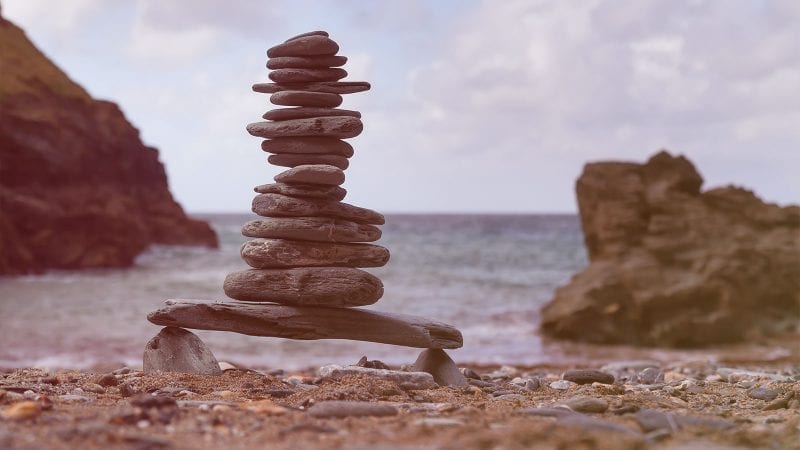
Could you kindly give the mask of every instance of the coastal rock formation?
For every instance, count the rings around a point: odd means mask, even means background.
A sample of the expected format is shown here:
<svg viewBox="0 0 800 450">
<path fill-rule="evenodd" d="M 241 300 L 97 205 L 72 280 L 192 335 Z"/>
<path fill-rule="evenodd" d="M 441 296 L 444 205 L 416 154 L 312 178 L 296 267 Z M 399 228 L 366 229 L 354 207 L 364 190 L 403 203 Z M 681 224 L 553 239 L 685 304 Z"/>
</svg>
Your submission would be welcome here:
<svg viewBox="0 0 800 450">
<path fill-rule="evenodd" d="M 340 47 L 322 30 L 294 37 L 268 51 L 271 83 L 253 85 L 254 91 L 273 93 L 269 100 L 274 104 L 294 107 L 274 110 L 262 115 L 267 121 L 250 124 L 246 130 L 253 136 L 265 138 L 260 148 L 271 154 L 268 163 L 291 168 L 273 177 L 274 183 L 257 186 L 251 210 L 263 218 L 243 224 L 242 235 L 252 238 L 241 247 L 241 258 L 253 268 L 228 274 L 223 287 L 226 295 L 237 302 L 168 301 L 167 306 L 149 314 L 147 319 L 158 325 L 234 332 L 243 334 L 304 340 L 325 339 L 346 339 L 432 349 L 422 355 L 436 355 L 436 360 L 423 357 L 423 370 L 449 374 L 443 380 L 449 384 L 463 385 L 449 373 L 461 374 L 443 350 L 462 346 L 462 334 L 452 326 L 420 317 L 383 313 L 355 308 L 376 303 L 385 292 L 380 279 L 358 268 L 381 267 L 389 261 L 389 249 L 368 243 L 379 240 L 385 219 L 381 213 L 342 202 L 347 192 L 341 186 L 354 148 L 343 140 L 359 135 L 363 129 L 360 112 L 336 109 L 343 101 L 341 95 L 370 89 L 367 82 L 338 82 L 347 72 L 334 66 L 342 66 L 348 58 L 335 55 Z"/>
<path fill-rule="evenodd" d="M 661 151 L 644 164 L 608 162 L 588 164 L 577 182 L 577 197 L 590 266 L 556 291 L 555 298 L 542 309 L 542 331 L 551 336 L 588 342 L 683 347 L 732 342 L 797 329 L 800 318 L 800 206 L 781 207 L 763 202 L 750 191 L 736 187 L 724 187 L 701 192 L 702 178 L 689 160 Z"/>
<path fill-rule="evenodd" d="M 84 89 L 72 81 L 30 42 L 22 30 L 7 20 L 0 18 L 0 174 L 0 275 L 34 273 L 50 269 L 73 269 L 129 266 L 136 256 L 152 244 L 169 244 L 217 246 L 216 236 L 207 223 L 188 218 L 170 194 L 163 165 L 159 162 L 157 149 L 142 144 L 138 132 L 126 119 L 116 104 L 93 99 Z"/>
</svg>

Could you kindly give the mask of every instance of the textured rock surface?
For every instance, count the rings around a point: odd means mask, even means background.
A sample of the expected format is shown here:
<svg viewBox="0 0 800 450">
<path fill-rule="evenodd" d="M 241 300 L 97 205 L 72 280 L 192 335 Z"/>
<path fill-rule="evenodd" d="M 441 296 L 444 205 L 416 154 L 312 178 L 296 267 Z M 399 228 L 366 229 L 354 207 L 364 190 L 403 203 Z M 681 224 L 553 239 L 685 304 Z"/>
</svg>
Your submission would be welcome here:
<svg viewBox="0 0 800 450">
<path fill-rule="evenodd" d="M 285 120 L 304 118 L 327 116 L 348 116 L 361 118 L 361 112 L 350 110 L 313 107 L 299 107 L 297 108 L 282 108 L 270 110 L 263 115 L 263 118 L 267 120 L 274 120 L 278 121 Z"/>
<path fill-rule="evenodd" d="M 339 49 L 338 44 L 326 36 L 318 34 L 311 34 L 313 35 L 297 36 L 292 38 L 283 43 L 270 48 L 267 53 L 269 58 L 299 56 L 335 55 Z"/>
<path fill-rule="evenodd" d="M 301 91 L 281 91 L 274 94 L 270 97 L 270 102 L 276 105 L 325 108 L 334 108 L 342 104 L 343 99 L 341 95 L 336 94 Z"/>
<path fill-rule="evenodd" d="M 760 201 L 752 192 L 737 187 L 726 187 L 700 192 L 702 179 L 689 160 L 660 151 L 645 164 L 607 162 L 587 164 L 576 186 L 583 230 L 591 264 L 567 285 L 557 290 L 555 297 L 542 311 L 542 330 L 551 336 L 593 342 L 687 347 L 736 341 L 797 329 L 800 312 L 800 207 L 782 207 Z"/>
<path fill-rule="evenodd" d="M 94 99 L 34 47 L 22 30 L 0 17 L 0 167 L 0 274 L 22 274 L 54 269 L 72 269 L 130 266 L 136 256 L 152 244 L 217 245 L 216 236 L 207 223 L 190 219 L 170 194 L 163 165 L 158 161 L 158 151 L 143 144 L 136 129 L 128 122 L 116 104 Z"/>
<path fill-rule="evenodd" d="M 299 137 L 293 137 L 291 138 L 279 138 L 262 141 L 261 147 L 264 151 L 277 154 L 334 154 L 346 157 L 351 157 L 354 153 L 353 147 L 348 143 L 339 139 L 331 138 Z"/>
<path fill-rule="evenodd" d="M 305 83 L 257 83 L 252 86 L 253 91 L 263 93 L 273 93 L 285 90 L 305 90 L 310 91 L 331 93 L 344 94 L 362 92 L 370 89 L 370 83 L 361 81 L 356 82 L 338 81 L 333 82 Z"/>
<path fill-rule="evenodd" d="M 352 138 L 359 135 L 363 129 L 363 125 L 360 119 L 349 116 L 328 116 L 311 118 L 286 120 L 275 122 L 260 122 L 249 124 L 246 129 L 251 135 L 266 138 L 295 137 L 330 137 L 342 139 Z"/>
<path fill-rule="evenodd" d="M 267 61 L 267 69 L 300 68 L 323 68 L 341 66 L 347 62 L 347 57 L 338 55 L 331 56 L 281 57 L 272 58 Z"/>
<path fill-rule="evenodd" d="M 319 377 L 323 379 L 341 379 L 347 377 L 360 375 L 395 383 L 406 389 L 416 390 L 429 389 L 434 389 L 438 387 L 432 375 L 426 372 L 418 371 L 405 371 L 354 366 L 327 365 L 319 368 L 318 373 Z"/>
<path fill-rule="evenodd" d="M 398 410 L 395 406 L 383 403 L 378 403 L 363 401 L 337 401 L 333 400 L 319 402 L 309 409 L 308 413 L 311 417 L 320 418 L 366 417 L 371 416 L 385 417 L 386 416 L 394 416 L 398 414 Z"/>
<path fill-rule="evenodd" d="M 252 205 L 252 212 L 265 217 L 315 217 L 320 216 L 337 218 L 367 224 L 385 224 L 385 219 L 383 215 L 372 210 L 358 207 L 345 203 L 316 201 L 312 199 L 306 199 L 290 197 L 278 194 L 260 194 L 254 198 Z"/>
<path fill-rule="evenodd" d="M 268 157 L 268 162 L 273 165 L 287 167 L 294 167 L 306 165 L 322 165 L 333 166 L 341 170 L 346 170 L 349 166 L 349 162 L 347 158 L 338 155 L 322 154 L 275 154 Z M 285 182 L 297 183 L 288 180 L 282 180 Z M 329 183 L 332 184 L 341 184 L 339 183 Z M 345 176 L 342 173 L 342 178 Z"/>
<path fill-rule="evenodd" d="M 334 166 L 319 164 L 313 165 L 304 165 L 284 171 L 274 177 L 275 182 L 288 183 L 303 183 L 310 184 L 341 185 L 345 180 L 345 175 L 342 170 Z"/>
<path fill-rule="evenodd" d="M 143 363 L 143 369 L 145 373 L 164 372 L 179 372 L 197 374 L 205 374 L 216 375 L 221 373 L 218 362 L 208 347 L 194 334 L 181 328 L 167 326 L 148 342 L 144 350 Z"/>
<path fill-rule="evenodd" d="M 442 386 L 461 387 L 468 385 L 467 380 L 453 361 L 442 349 L 425 349 L 418 357 L 413 366 L 414 370 L 420 372 L 425 372 L 431 374 L 438 385 Z"/>
<path fill-rule="evenodd" d="M 375 226 L 337 219 L 318 217 L 297 217 L 295 218 L 273 218 L 254 220 L 246 223 L 243 227 L 242 234 L 248 237 L 278 238 L 317 241 L 322 242 L 372 242 L 381 238 L 381 230 Z"/>
<path fill-rule="evenodd" d="M 347 76 L 347 72 L 343 69 L 339 68 L 285 68 L 270 71 L 269 78 L 273 81 L 279 83 L 295 83 L 316 82 L 337 81 Z"/>
<path fill-rule="evenodd" d="M 341 201 L 346 195 L 346 190 L 338 186 L 315 185 L 309 184 L 295 184 L 273 183 L 258 186 L 254 188 L 255 192 L 260 193 L 272 193 L 296 197 L 303 197 L 333 201 Z"/>
<path fill-rule="evenodd" d="M 272 268 L 330 266 L 359 267 L 379 267 L 385 265 L 389 258 L 389 250 L 383 247 L 369 244 L 340 244 L 277 239 L 254 239 L 243 244 L 241 248 L 241 256 L 248 265 L 255 268 Z"/>
<path fill-rule="evenodd" d="M 158 325 L 210 330 L 231 331 L 248 335 L 276 337 L 305 340 L 326 339 L 347 339 L 423 348 L 460 348 L 463 343 L 461 333 L 450 325 L 414 316 L 373 311 L 355 308 L 335 308 L 288 306 L 268 304 L 230 303 L 209 303 L 187 300 L 178 301 L 170 300 L 166 306 L 149 314 L 147 319 Z"/>
<path fill-rule="evenodd" d="M 348 267 L 300 267 L 285 269 L 253 269 L 231 273 L 226 277 L 223 286 L 226 295 L 236 300 L 260 302 L 271 302 L 290 305 L 344 307 L 369 305 L 377 301 L 383 294 L 383 284 L 378 278 L 362 270 Z"/>
</svg>

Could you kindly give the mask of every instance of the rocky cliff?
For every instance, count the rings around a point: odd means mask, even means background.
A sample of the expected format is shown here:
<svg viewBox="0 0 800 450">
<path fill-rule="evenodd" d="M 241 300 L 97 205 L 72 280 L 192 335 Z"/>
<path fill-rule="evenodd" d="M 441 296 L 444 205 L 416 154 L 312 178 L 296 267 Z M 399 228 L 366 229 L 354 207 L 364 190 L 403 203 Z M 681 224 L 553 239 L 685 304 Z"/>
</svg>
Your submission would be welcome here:
<svg viewBox="0 0 800 450">
<path fill-rule="evenodd" d="M 702 178 L 689 160 L 661 151 L 644 164 L 612 162 L 593 163 L 586 165 L 576 187 L 580 215 L 590 262 L 589 267 L 556 292 L 555 297 L 542 311 L 542 330 L 546 335 L 589 342 L 683 347 L 730 342 L 797 329 L 800 322 L 800 206 L 782 207 L 762 202 L 752 192 L 736 187 L 727 187 L 701 192 Z"/>
<path fill-rule="evenodd" d="M 21 29 L 0 17 L 0 274 L 21 274 L 53 269 L 75 269 L 101 267 L 119 267 L 131 265 L 138 254 L 152 244 L 171 244 L 217 246 L 216 236 L 207 223 L 188 218 L 170 194 L 163 165 L 158 161 L 158 151 L 141 143 L 138 131 L 126 120 L 116 103 L 92 99 L 85 90 L 71 80 L 32 44 Z"/>
</svg>

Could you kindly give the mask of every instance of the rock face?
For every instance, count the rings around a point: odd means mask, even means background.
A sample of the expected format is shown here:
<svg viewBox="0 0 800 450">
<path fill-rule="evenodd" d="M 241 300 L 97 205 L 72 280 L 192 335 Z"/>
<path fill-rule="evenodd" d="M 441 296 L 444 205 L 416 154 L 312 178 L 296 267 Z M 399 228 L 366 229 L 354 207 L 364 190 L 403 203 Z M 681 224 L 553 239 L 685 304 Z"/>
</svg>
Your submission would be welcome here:
<svg viewBox="0 0 800 450">
<path fill-rule="evenodd" d="M 159 162 L 157 150 L 142 143 L 138 132 L 126 119 L 116 104 L 94 99 L 35 48 L 21 29 L 0 17 L 0 178 L 0 275 L 33 273 L 51 269 L 73 269 L 129 266 L 136 256 L 151 244 L 217 245 L 216 235 L 206 223 L 188 218 L 170 194 L 163 165 Z"/>
<path fill-rule="evenodd" d="M 644 164 L 608 162 L 588 164 L 577 182 L 577 196 L 590 266 L 557 291 L 554 299 L 542 310 L 542 331 L 550 336 L 591 342 L 684 347 L 730 342 L 797 329 L 800 318 L 800 206 L 780 207 L 762 202 L 752 192 L 736 187 L 726 187 L 700 192 L 702 179 L 689 160 L 661 151 Z"/>
</svg>

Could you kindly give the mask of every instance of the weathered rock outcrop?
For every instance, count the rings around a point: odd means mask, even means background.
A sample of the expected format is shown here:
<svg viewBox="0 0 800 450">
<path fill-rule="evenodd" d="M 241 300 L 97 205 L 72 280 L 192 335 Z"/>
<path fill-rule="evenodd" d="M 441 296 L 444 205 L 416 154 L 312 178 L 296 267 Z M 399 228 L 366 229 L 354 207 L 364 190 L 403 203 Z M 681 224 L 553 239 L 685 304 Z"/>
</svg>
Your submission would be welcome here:
<svg viewBox="0 0 800 450">
<path fill-rule="evenodd" d="M 589 342 L 684 347 L 731 342 L 797 329 L 800 320 L 800 206 L 781 207 L 763 202 L 751 192 L 738 187 L 726 187 L 700 192 L 702 179 L 689 160 L 661 151 L 644 164 L 609 162 L 587 164 L 576 185 L 580 215 L 590 262 L 589 267 L 556 291 L 555 298 L 542 310 L 542 330 L 546 335 Z"/>
<path fill-rule="evenodd" d="M 0 17 L 0 169 L 0 274 L 24 274 L 53 268 L 64 269 L 128 266 L 149 244 L 217 245 L 216 236 L 207 223 L 190 219 L 170 194 L 163 165 L 158 161 L 158 151 L 141 143 L 138 131 L 126 119 L 116 104 L 92 99 L 86 91 L 71 80 L 30 42 L 21 29 Z"/>
</svg>

